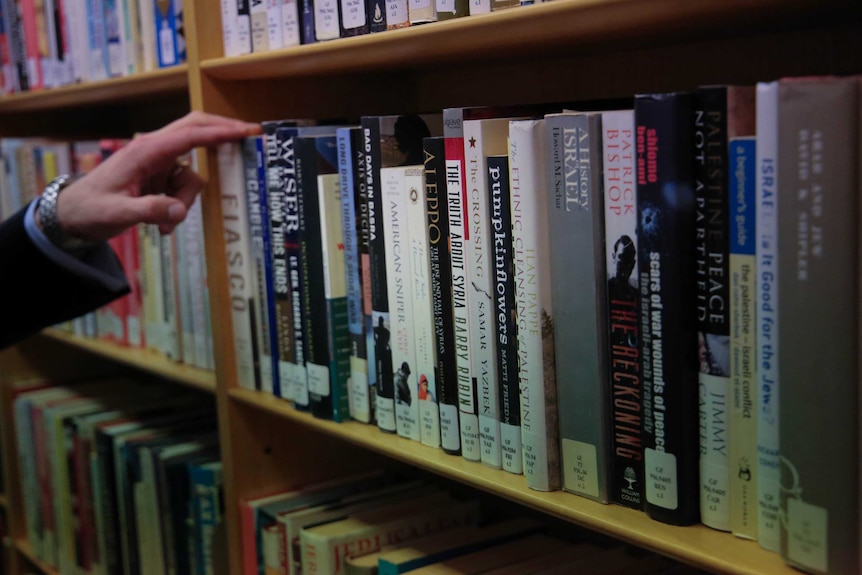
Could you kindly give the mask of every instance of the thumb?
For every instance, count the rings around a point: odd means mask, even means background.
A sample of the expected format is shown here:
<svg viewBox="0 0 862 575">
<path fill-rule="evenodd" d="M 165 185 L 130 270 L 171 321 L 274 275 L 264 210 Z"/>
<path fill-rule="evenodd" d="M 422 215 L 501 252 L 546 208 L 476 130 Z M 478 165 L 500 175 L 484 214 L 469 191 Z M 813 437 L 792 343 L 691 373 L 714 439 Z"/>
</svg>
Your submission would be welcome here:
<svg viewBox="0 0 862 575">
<path fill-rule="evenodd" d="M 174 197 L 162 195 L 147 195 L 129 199 L 126 215 L 130 225 L 139 223 L 156 224 L 162 234 L 170 233 L 176 225 L 182 222 L 187 214 L 187 209 L 182 201 Z"/>
</svg>

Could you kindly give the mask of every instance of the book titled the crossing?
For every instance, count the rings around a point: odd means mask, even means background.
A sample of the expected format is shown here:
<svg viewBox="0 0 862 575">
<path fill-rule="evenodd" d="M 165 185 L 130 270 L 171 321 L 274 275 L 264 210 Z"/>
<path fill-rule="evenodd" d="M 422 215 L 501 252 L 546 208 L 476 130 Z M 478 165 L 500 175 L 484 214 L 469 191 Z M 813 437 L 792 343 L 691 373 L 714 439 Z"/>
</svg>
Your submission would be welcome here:
<svg viewBox="0 0 862 575">
<path fill-rule="evenodd" d="M 565 490 L 604 503 L 608 503 L 608 461 L 610 452 L 609 433 L 611 428 L 608 387 L 608 333 L 606 317 L 607 293 L 605 282 L 595 279 L 605 277 L 604 220 L 602 177 L 601 113 L 564 113 L 547 115 L 545 119 L 549 192 L 547 200 L 550 237 L 550 262 L 554 272 L 551 282 L 554 317 L 556 354 L 557 398 L 560 414 L 560 429 L 562 484 Z"/>
<path fill-rule="evenodd" d="M 638 95 L 635 100 L 638 232 L 638 265 L 640 276 L 640 308 L 641 360 L 643 379 L 645 488 L 646 512 L 655 519 L 668 523 L 684 525 L 699 521 L 698 373 L 695 305 L 696 297 L 690 278 L 695 276 L 695 198 L 692 154 L 693 144 L 693 105 L 691 95 L 686 93 Z"/>
</svg>

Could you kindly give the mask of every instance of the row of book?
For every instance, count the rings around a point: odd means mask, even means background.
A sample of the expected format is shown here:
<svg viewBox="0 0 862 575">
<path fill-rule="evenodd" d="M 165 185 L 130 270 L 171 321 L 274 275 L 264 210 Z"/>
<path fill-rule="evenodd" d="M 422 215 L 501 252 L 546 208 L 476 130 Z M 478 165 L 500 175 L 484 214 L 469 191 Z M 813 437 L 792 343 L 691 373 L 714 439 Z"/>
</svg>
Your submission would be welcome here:
<svg viewBox="0 0 862 575">
<path fill-rule="evenodd" d="M 858 313 L 859 79 L 805 78 L 741 87 L 711 87 L 683 93 L 638 95 L 621 109 L 604 110 L 608 103 L 574 103 L 567 108 L 600 112 L 560 112 L 562 106 L 447 109 L 442 116 L 363 117 L 357 126 L 303 126 L 288 121 L 264 123 L 264 136 L 220 148 L 219 163 L 239 384 L 283 397 L 322 418 L 375 422 L 380 428 L 525 477 L 528 487 L 541 490 L 564 489 L 604 503 L 611 501 L 643 510 L 657 520 L 678 524 L 704 523 L 752 539 L 804 570 L 851 574 L 859 564 Z M 795 484 L 782 484 L 781 466 L 791 469 Z"/>
<path fill-rule="evenodd" d="M 505 574 L 600 573 L 676 573 L 678 566 L 668 559 L 626 548 L 618 543 L 584 541 L 568 542 L 549 536 L 545 525 L 535 519 L 523 518 L 489 520 L 477 500 L 455 496 L 445 489 L 421 479 L 406 480 L 377 472 L 341 478 L 263 497 L 246 499 L 241 502 L 243 571 L 248 575 L 369 575 L 471 573 Z"/>
<path fill-rule="evenodd" d="M 214 407 L 192 392 L 179 392 L 171 386 L 114 380 L 107 380 L 60 386 L 43 383 L 22 384 L 13 402 L 27 534 L 33 554 L 65 574 L 212 574 L 213 536 L 223 514 L 222 478 Z"/>
<path fill-rule="evenodd" d="M 495 11 L 536 3 L 531 0 L 398 0 L 243 0 L 222 1 L 222 25 L 224 55 L 229 56 L 272 51 L 287 47 L 380 32 Z"/>
<path fill-rule="evenodd" d="M 79 82 L 96 81 L 173 66 L 185 61 L 186 51 L 183 24 L 182 0 L 90 0 L 74 2 L 59 0 L 3 0 L 0 4 L 0 94 L 59 87 Z"/>
<path fill-rule="evenodd" d="M 170 235 L 161 235 L 155 225 L 138 225 L 111 239 L 110 243 L 119 258 L 130 284 L 131 293 L 93 312 L 58 327 L 83 337 L 96 338 L 130 347 L 153 349 L 172 359 L 209 370 L 214 366 L 204 251 L 203 226 L 200 202 L 196 201 L 184 222 Z M 27 206 L 56 177 L 62 174 L 85 174 L 126 144 L 126 140 L 108 139 L 70 143 L 38 139 L 2 139 L 0 145 L 0 218 L 6 218 Z"/>
</svg>

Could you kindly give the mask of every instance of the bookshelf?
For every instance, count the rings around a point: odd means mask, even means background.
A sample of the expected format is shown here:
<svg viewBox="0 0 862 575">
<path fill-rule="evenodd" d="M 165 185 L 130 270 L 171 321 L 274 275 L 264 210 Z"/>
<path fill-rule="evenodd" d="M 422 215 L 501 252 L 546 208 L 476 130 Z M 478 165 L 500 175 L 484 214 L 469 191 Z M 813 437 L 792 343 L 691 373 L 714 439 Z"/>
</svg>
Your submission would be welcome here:
<svg viewBox="0 0 862 575">
<path fill-rule="evenodd" d="M 685 89 L 707 83 L 751 83 L 787 75 L 862 73 L 862 15 L 857 4 L 849 1 L 777 0 L 563 0 L 497 13 L 260 54 L 223 59 L 218 0 L 188 0 L 185 6 L 188 64 L 178 68 L 119 79 L 0 99 L 0 135 L 130 134 L 139 129 L 151 129 L 189 109 L 259 121 L 285 117 L 342 118 L 370 114 L 438 111 L 447 106 L 508 104 L 618 97 L 643 92 Z M 388 460 L 405 463 L 712 572 L 752 575 L 794 573 L 780 558 L 755 544 L 701 526 L 673 528 L 621 507 L 600 505 L 564 492 L 542 493 L 527 489 L 522 478 L 471 463 L 358 423 L 333 424 L 295 411 L 284 401 L 238 388 L 235 371 L 216 155 L 200 154 L 198 168 L 209 183 L 203 202 L 216 371 L 212 374 L 177 365 L 149 354 L 76 338 L 52 329 L 0 356 L 3 391 L 8 406 L 10 380 L 34 374 L 50 375 L 51 367 L 31 358 L 59 356 L 82 371 L 98 369 L 96 356 L 216 394 L 225 474 L 229 567 L 232 575 L 241 575 L 239 501 L 355 468 L 370 468 Z M 55 572 L 34 560 L 24 539 L 10 424 L 4 421 L 2 430 L 7 510 L 20 559 L 13 559 L 13 575 L 34 569 Z"/>
</svg>

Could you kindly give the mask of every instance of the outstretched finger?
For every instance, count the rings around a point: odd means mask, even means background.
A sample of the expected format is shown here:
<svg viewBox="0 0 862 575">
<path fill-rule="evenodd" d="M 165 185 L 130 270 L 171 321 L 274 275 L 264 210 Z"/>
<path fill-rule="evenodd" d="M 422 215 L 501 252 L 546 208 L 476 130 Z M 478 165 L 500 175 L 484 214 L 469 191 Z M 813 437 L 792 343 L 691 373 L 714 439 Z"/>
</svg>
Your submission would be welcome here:
<svg viewBox="0 0 862 575">
<path fill-rule="evenodd" d="M 232 125 L 228 126 L 227 125 L 187 126 L 181 130 L 176 130 L 146 134 L 134 140 L 130 146 L 134 148 L 134 153 L 130 153 L 139 166 L 149 166 L 149 172 L 153 173 L 169 169 L 177 157 L 187 153 L 197 147 L 208 147 L 226 142 L 239 140 L 245 137 L 258 134 L 260 130 L 260 125 Z"/>
</svg>

